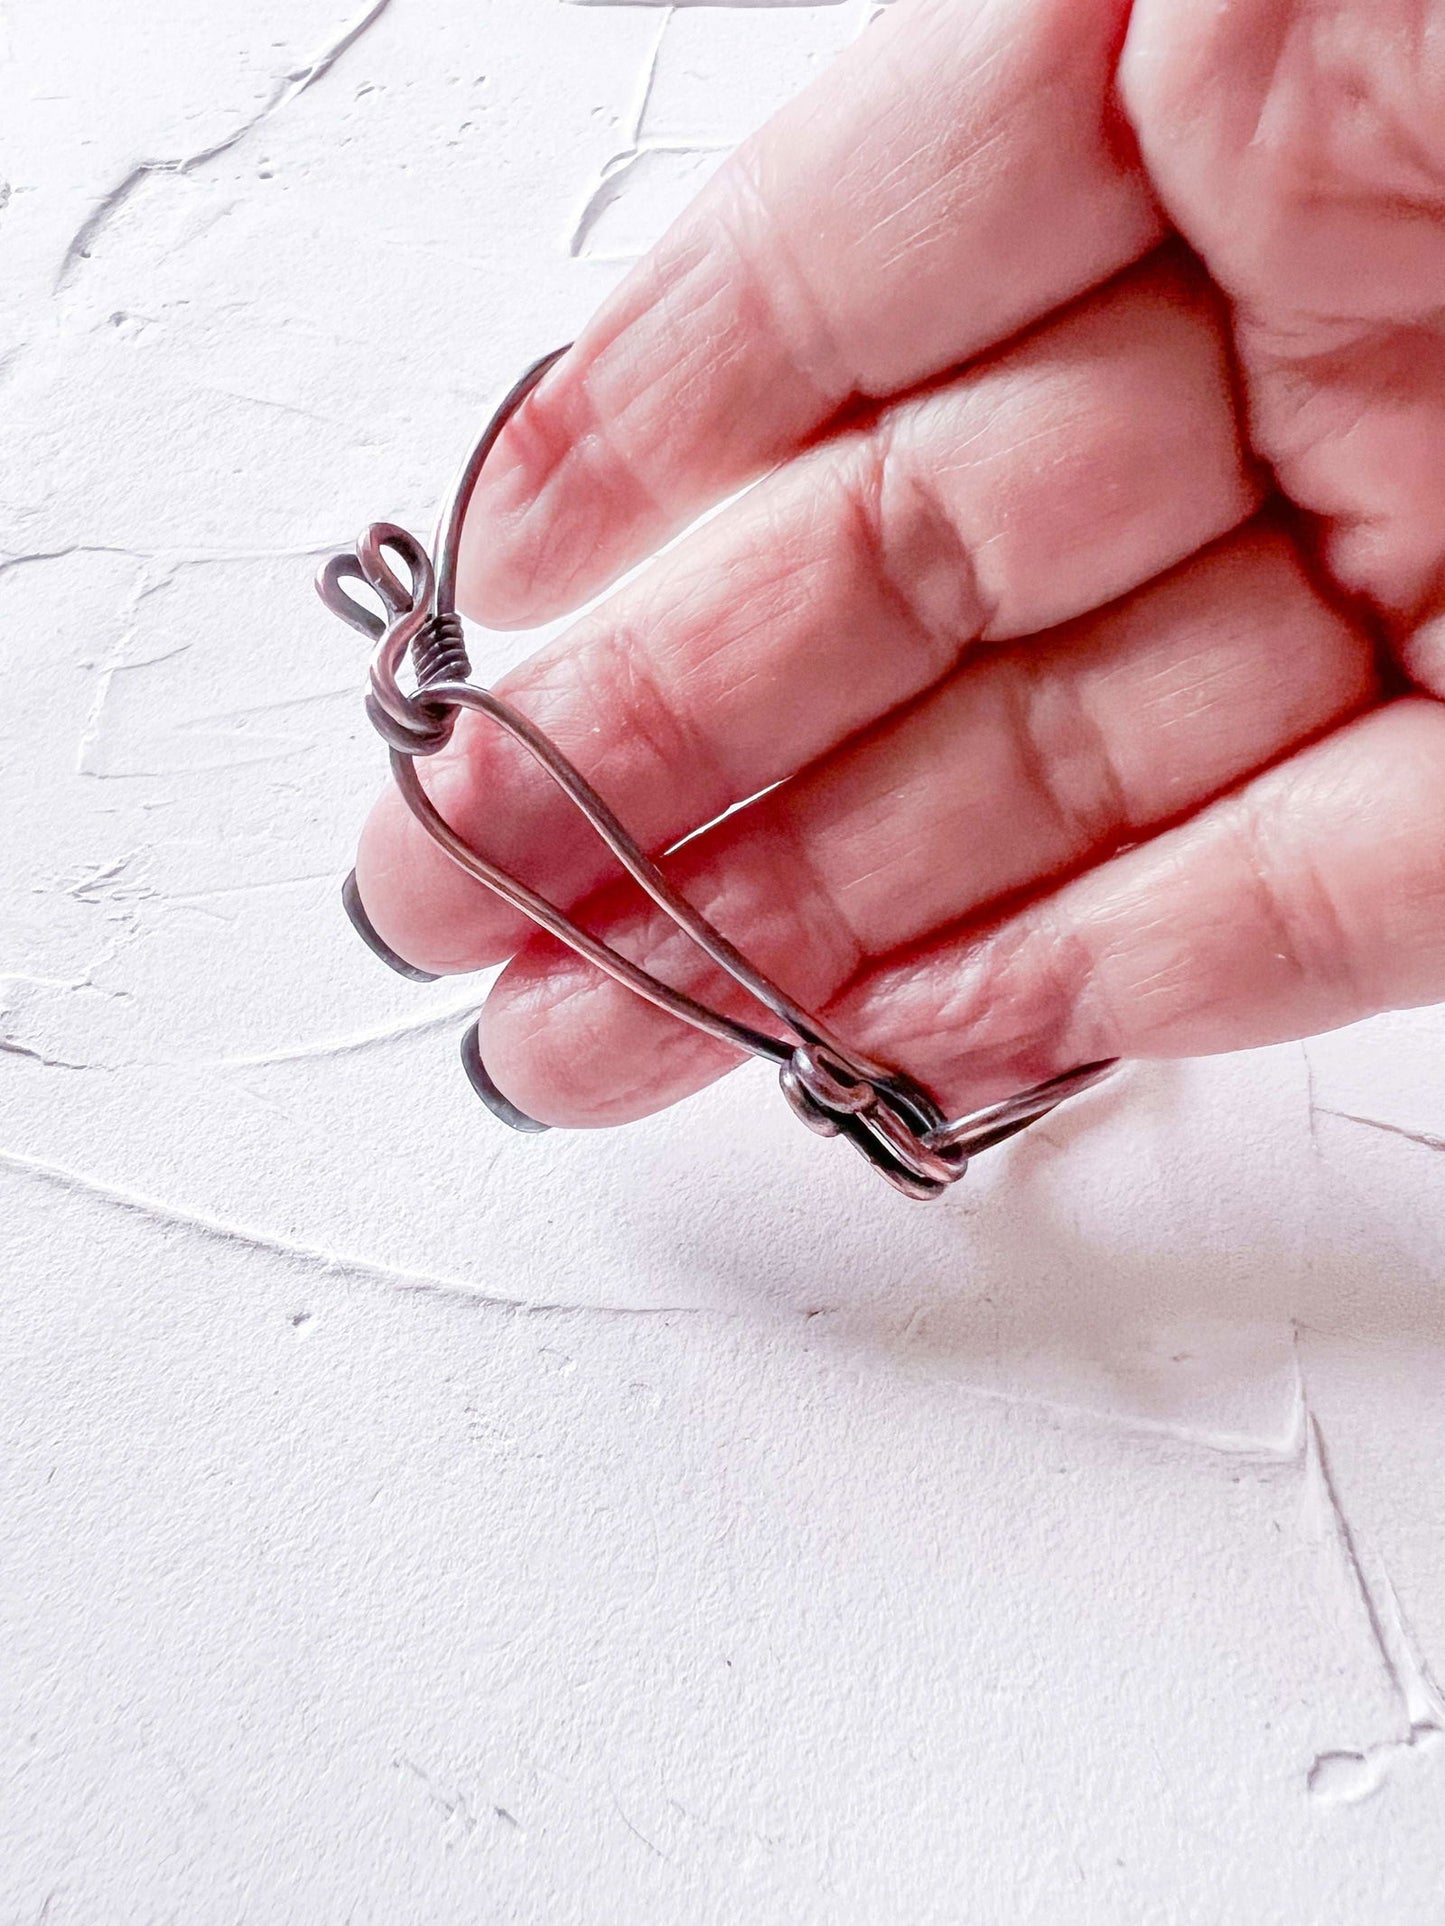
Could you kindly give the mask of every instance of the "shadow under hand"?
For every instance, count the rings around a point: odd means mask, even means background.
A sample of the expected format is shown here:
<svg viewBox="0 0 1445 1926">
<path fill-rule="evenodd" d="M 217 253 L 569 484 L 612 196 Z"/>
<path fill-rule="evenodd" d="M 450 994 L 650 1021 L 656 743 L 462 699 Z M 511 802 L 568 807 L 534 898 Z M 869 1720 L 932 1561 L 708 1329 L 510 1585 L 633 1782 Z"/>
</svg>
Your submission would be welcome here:
<svg viewBox="0 0 1445 1926">
<path fill-rule="evenodd" d="M 646 1261 L 708 1274 L 707 1296 L 735 1311 L 798 1318 L 807 1340 L 884 1366 L 940 1376 L 981 1395 L 1083 1411 L 1217 1449 L 1286 1457 L 1298 1451 L 1300 1400 L 1294 1336 L 1298 1327 L 1406 1335 L 1445 1345 L 1445 1285 L 1436 1286 L 1425 1252 L 1406 1251 L 1341 1176 L 1312 1122 L 1306 1063 L 1297 1045 L 1190 1063 L 1133 1065 L 1004 1147 L 979 1159 L 953 1194 L 937 1205 L 913 1205 L 886 1191 L 835 1144 L 782 1134 L 755 1078 L 736 1094 L 738 1154 L 703 1176 L 706 1200 L 693 1200 L 689 1158 L 664 1226 L 653 1218 Z M 716 1160 L 719 1133 L 706 1130 L 708 1158 Z M 1445 1246 L 1445 1207 L 1439 1211 L 1436 1250 Z"/>
</svg>

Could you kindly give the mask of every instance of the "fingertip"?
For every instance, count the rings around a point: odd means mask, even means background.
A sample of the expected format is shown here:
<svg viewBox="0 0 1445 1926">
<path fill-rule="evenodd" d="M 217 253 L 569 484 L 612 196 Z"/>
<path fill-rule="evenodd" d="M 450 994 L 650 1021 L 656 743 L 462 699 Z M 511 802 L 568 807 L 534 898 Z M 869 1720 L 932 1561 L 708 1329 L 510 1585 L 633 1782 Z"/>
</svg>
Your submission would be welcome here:
<svg viewBox="0 0 1445 1926">
<path fill-rule="evenodd" d="M 467 1061 L 468 1075 L 485 1103 L 491 1101 L 474 1076 L 474 1063 L 485 1064 L 487 1081 L 510 1110 L 550 1128 L 575 1128 L 628 1119 L 596 1114 L 601 1096 L 595 1051 L 588 1046 L 586 1010 L 599 984 L 594 972 L 585 971 L 562 946 L 541 938 L 507 966 L 492 987 L 472 1029 L 473 1061 Z"/>
<path fill-rule="evenodd" d="M 526 1114 L 507 1098 L 491 1075 L 481 1052 L 479 1019 L 469 1026 L 462 1039 L 460 1053 L 465 1073 L 474 1092 L 488 1111 L 501 1122 L 516 1132 L 524 1134 L 546 1133 L 552 1127 Z"/>
<path fill-rule="evenodd" d="M 555 1128 L 611 1127 L 640 1120 L 697 1091 L 736 1065 L 738 1054 L 665 1013 L 548 938 L 532 944 L 500 974 L 479 1017 L 478 1044 L 490 1076 L 511 1105 Z"/>
<path fill-rule="evenodd" d="M 447 973 L 431 923 L 432 909 L 421 873 L 426 857 L 418 848 L 419 828 L 395 788 L 388 786 L 378 797 L 364 823 L 344 903 L 355 928 L 375 953 L 392 967 L 419 980 L 434 980 Z"/>
<path fill-rule="evenodd" d="M 356 872 L 353 868 L 344 881 L 341 894 L 345 914 L 364 944 L 377 958 L 403 977 L 420 982 L 438 981 L 436 974 L 411 964 L 381 937 L 367 912 L 359 890 Z"/>
<path fill-rule="evenodd" d="M 429 837 L 392 784 L 378 796 L 360 835 L 349 895 L 365 917 L 369 938 L 353 916 L 353 923 L 379 956 L 384 950 L 398 960 L 390 965 L 423 980 L 473 971 L 500 960 L 510 945 L 505 912 L 490 892 L 460 870 Z M 444 817 L 455 811 L 445 795 L 446 781 L 428 771 L 427 788 Z"/>
</svg>

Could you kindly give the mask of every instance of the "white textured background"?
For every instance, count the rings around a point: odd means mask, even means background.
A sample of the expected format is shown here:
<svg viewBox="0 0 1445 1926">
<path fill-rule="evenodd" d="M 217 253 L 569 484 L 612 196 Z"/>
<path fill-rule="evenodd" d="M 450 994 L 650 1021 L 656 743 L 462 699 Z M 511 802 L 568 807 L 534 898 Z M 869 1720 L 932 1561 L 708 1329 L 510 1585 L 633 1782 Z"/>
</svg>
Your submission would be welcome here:
<svg viewBox="0 0 1445 1926">
<path fill-rule="evenodd" d="M 1249 1058 L 1136 1071 L 990 1162 L 942 1207 L 910 1206 L 791 1120 L 763 1071 L 624 1133 L 524 1141 L 493 1126 L 462 1085 L 454 1040 L 477 985 L 408 986 L 369 960 L 340 919 L 336 886 L 383 757 L 360 713 L 361 648 L 311 597 L 314 561 L 378 515 L 423 527 L 489 396 L 579 321 L 727 146 L 862 26 L 864 7 L 577 5 L 560 0 L 313 0 L 4 0 L 0 7 L 0 1224 L 0 1917 L 6 1926 L 544 1922 L 1432 1922 L 1445 1909 L 1445 1497 L 1445 1012 L 1423 1012 Z M 475 650 L 491 674 L 527 644 L 498 636 Z"/>
</svg>

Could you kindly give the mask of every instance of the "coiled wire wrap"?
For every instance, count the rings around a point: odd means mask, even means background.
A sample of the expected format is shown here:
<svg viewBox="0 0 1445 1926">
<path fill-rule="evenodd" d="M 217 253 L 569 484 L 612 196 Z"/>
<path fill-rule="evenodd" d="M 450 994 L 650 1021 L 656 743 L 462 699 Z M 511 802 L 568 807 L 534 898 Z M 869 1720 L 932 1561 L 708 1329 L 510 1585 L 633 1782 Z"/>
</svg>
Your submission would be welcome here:
<svg viewBox="0 0 1445 1926">
<path fill-rule="evenodd" d="M 453 613 L 434 616 L 412 645 L 412 659 L 419 691 L 423 691 L 436 682 L 469 680 L 471 668 L 460 616 Z"/>
<path fill-rule="evenodd" d="M 965 1173 L 971 1155 L 1006 1139 L 1111 1071 L 1113 1060 L 1081 1066 L 967 1117 L 951 1120 L 918 1082 L 850 1050 L 750 962 L 671 885 L 587 781 L 544 734 L 497 696 L 474 685 L 455 594 L 460 534 L 479 475 L 506 422 L 565 350 L 560 348 L 532 365 L 506 395 L 468 457 L 439 522 L 432 558 L 417 539 L 395 523 L 372 524 L 352 550 L 329 558 L 317 575 L 317 589 L 328 608 L 375 644 L 365 708 L 390 749 L 393 774 L 404 800 L 425 830 L 455 863 L 541 927 L 649 1002 L 729 1045 L 777 1064 L 782 1091 L 799 1118 L 818 1134 L 848 1138 L 895 1188 L 914 1198 L 936 1197 Z M 660 981 L 467 844 L 436 810 L 418 780 L 414 760 L 445 747 L 463 708 L 485 715 L 522 745 L 579 810 L 623 867 L 685 934 L 791 1036 L 739 1021 Z M 473 1029 L 466 1042 L 473 1082 L 488 1086 Z M 381 615 L 350 593 L 350 582 L 367 587 L 381 604 Z M 409 658 L 414 685 L 408 694 L 398 677 Z"/>
</svg>

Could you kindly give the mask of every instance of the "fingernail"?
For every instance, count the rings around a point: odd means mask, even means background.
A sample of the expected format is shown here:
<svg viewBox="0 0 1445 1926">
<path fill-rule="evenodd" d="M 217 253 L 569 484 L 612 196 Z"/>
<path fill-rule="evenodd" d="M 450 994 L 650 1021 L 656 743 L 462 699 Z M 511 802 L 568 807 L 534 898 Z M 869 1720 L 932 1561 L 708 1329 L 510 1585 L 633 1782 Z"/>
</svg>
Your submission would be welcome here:
<svg viewBox="0 0 1445 1926">
<path fill-rule="evenodd" d="M 354 869 L 346 878 L 342 892 L 343 907 L 353 927 L 366 945 L 379 959 L 403 977 L 419 982 L 430 982 L 439 980 L 438 976 L 412 965 L 394 951 L 382 940 L 373 926 L 361 902 Z"/>
<path fill-rule="evenodd" d="M 479 1038 L 479 1022 L 474 1022 L 464 1034 L 461 1045 L 461 1057 L 470 1084 L 484 1105 L 501 1121 L 516 1131 L 529 1134 L 546 1132 L 550 1127 L 532 1118 L 512 1104 L 498 1088 L 488 1072 L 481 1056 Z"/>
</svg>

